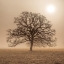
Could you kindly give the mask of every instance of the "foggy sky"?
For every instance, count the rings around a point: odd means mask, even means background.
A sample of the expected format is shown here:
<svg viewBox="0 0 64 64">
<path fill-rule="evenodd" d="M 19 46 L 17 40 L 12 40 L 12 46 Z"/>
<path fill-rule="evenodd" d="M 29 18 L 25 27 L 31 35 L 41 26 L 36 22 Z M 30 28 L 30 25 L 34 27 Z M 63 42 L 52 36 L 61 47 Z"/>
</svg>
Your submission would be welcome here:
<svg viewBox="0 0 64 64">
<path fill-rule="evenodd" d="M 53 28 L 56 30 L 57 44 L 56 48 L 64 48 L 64 0 L 0 0 L 0 48 L 8 48 L 8 43 L 6 41 L 7 35 L 5 34 L 7 34 L 6 30 L 15 28 L 16 26 L 14 23 L 14 17 L 18 17 L 20 14 L 21 13 L 24 11 L 32 12 L 39 13 L 43 15 L 50 21 L 51 21 L 52 27 Z M 54 13 L 48 13 L 46 9 L 46 5 L 47 6 L 51 4 L 53 4 L 55 7 L 56 8 Z M 16 46 L 19 48 L 26 47 L 26 45 L 24 44 Z"/>
</svg>

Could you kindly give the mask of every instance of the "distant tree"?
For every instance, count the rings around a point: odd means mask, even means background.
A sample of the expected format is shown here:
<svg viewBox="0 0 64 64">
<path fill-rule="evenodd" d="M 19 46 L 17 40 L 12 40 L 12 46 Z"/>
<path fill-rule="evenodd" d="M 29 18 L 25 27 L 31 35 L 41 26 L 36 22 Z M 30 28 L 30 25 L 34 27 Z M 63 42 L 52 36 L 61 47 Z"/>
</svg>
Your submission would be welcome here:
<svg viewBox="0 0 64 64">
<path fill-rule="evenodd" d="M 7 30 L 8 34 L 6 35 L 8 35 L 7 40 L 7 42 L 11 43 L 10 46 L 15 46 L 21 43 L 28 42 L 30 45 L 30 51 L 32 51 L 33 46 L 44 46 L 42 47 L 47 46 L 54 46 L 55 44 L 56 38 L 54 38 L 55 32 L 55 30 L 50 28 L 53 26 L 50 24 L 50 22 L 45 18 L 47 17 L 43 17 L 45 16 L 39 14 L 39 13 L 26 12 L 22 12 L 19 17 L 15 17 L 14 19 L 15 19 L 14 23 L 16 23 L 17 27 L 14 29 L 9 29 Z"/>
</svg>

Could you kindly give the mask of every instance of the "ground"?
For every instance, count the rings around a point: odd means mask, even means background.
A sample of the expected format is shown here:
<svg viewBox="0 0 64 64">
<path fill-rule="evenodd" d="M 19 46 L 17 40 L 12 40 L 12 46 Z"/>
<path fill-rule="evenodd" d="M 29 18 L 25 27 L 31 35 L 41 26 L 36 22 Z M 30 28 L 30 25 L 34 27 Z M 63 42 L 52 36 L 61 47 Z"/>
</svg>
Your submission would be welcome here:
<svg viewBox="0 0 64 64">
<path fill-rule="evenodd" d="M 0 64 L 64 64 L 64 50 L 35 50 L 31 52 L 28 50 L 22 50 L 20 49 L 21 50 L 17 49 L 12 49 L 14 50 L 10 49 L 9 50 L 5 49 L 2 49 L 4 50 L 0 49 Z"/>
</svg>

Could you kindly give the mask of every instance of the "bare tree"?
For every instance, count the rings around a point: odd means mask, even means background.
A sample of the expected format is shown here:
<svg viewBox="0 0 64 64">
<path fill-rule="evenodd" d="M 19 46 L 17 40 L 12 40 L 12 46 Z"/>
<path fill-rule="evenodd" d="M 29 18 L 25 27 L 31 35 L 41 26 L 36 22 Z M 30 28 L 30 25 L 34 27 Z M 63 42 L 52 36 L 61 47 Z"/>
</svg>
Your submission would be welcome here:
<svg viewBox="0 0 64 64">
<path fill-rule="evenodd" d="M 47 17 L 43 17 L 45 16 L 39 14 L 39 13 L 26 12 L 22 12 L 19 17 L 15 17 L 14 19 L 15 19 L 14 23 L 16 23 L 17 27 L 16 29 L 8 29 L 7 31 L 8 33 L 7 42 L 10 42 L 11 43 L 10 46 L 15 46 L 21 43 L 28 42 L 30 45 L 30 51 L 32 51 L 32 47 L 35 46 L 54 46 L 55 45 L 54 41 L 55 43 L 56 39 L 55 37 L 54 39 L 55 31 L 54 29 L 51 29 L 52 25 L 50 23 L 46 18 Z"/>
</svg>

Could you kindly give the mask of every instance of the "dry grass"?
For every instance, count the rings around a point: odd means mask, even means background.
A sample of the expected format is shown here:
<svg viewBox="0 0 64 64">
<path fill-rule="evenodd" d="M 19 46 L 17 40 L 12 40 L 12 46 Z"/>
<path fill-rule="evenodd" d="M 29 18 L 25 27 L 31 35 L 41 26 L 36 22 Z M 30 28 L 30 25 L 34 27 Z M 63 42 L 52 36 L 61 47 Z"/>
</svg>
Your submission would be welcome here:
<svg viewBox="0 0 64 64">
<path fill-rule="evenodd" d="M 46 50 L 42 51 L 43 50 L 39 51 L 31 51 L 33 52 L 28 51 L 16 50 L 0 50 L 0 64 L 64 64 L 64 51 L 63 50 L 61 51 L 57 50 L 59 51 L 55 50 L 55 51 L 50 50 Z"/>
</svg>

